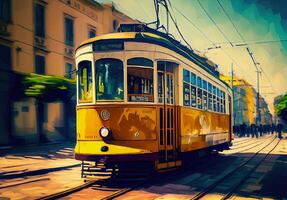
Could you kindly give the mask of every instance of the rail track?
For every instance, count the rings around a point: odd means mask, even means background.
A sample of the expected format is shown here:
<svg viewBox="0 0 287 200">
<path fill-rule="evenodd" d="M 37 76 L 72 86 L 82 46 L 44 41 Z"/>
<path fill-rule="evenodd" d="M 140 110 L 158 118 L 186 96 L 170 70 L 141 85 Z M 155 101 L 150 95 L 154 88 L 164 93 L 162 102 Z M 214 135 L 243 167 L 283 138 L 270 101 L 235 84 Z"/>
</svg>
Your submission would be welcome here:
<svg viewBox="0 0 287 200">
<path fill-rule="evenodd" d="M 242 144 L 244 145 L 239 144 L 241 145 L 237 145 L 232 148 L 229 148 L 231 149 L 226 151 L 229 152 L 236 153 L 240 153 L 240 152 L 249 150 L 265 142 L 266 141 L 267 141 L 271 138 L 275 136 L 270 135 L 272 136 L 269 136 L 265 138 L 262 140 L 250 140 L 246 143 Z M 239 149 L 241 149 L 243 150 L 233 152 L 232 151 Z M 248 147 L 246 148 L 243 147 Z M 243 149 L 242 148 L 245 148 Z"/>
<path fill-rule="evenodd" d="M 109 186 L 109 184 L 105 183 L 104 184 L 105 180 L 97 179 L 93 180 L 89 180 L 87 181 L 83 184 L 76 187 L 72 188 L 59 192 L 49 195 L 38 198 L 36 199 L 39 200 L 52 200 L 61 198 L 65 197 L 70 198 L 68 197 L 73 197 L 77 198 L 77 195 L 83 196 L 95 196 L 99 199 L 104 200 L 108 200 L 113 199 L 133 190 L 143 184 L 144 184 L 144 181 L 140 182 L 133 182 L 131 181 L 132 184 L 125 184 L 125 186 L 121 187 L 122 186 L 114 186 L 118 183 L 111 182 L 113 183 L 110 185 L 115 185 L 113 186 Z"/>
<path fill-rule="evenodd" d="M 87 195 L 88 196 L 94 196 L 101 192 L 99 199 L 106 200 L 113 199 L 120 196 L 125 194 L 137 188 L 146 183 L 146 181 L 138 182 L 127 187 L 103 187 L 101 185 L 103 180 L 91 180 L 79 186 L 60 192 L 42 197 L 38 198 L 38 200 L 46 200 L 57 199 L 65 197 L 77 197 L 77 194 L 81 194 L 83 196 Z M 245 165 L 258 154 L 264 149 L 272 143 L 276 139 L 271 137 L 267 137 L 261 140 L 256 141 L 248 142 L 248 148 L 244 148 L 247 146 L 246 143 L 243 145 L 236 144 L 236 149 L 237 151 L 232 152 L 232 154 L 241 153 L 257 147 L 267 142 L 269 143 L 258 151 L 251 157 L 247 160 L 221 178 L 213 184 L 209 186 L 203 191 L 191 198 L 194 199 L 199 199 L 203 197 L 211 191 L 216 187 L 216 185 L 223 181 L 230 176 L 237 170 Z M 208 160 L 215 163 L 212 164 L 217 164 L 217 159 L 213 159 L 214 161 Z M 232 194 L 230 192 L 227 198 L 229 198 Z M 249 138 L 244 141 L 251 140 Z M 92 191 L 92 194 L 88 193 Z"/>
<path fill-rule="evenodd" d="M 214 194 L 219 193 L 216 191 L 221 191 L 220 187 L 222 188 L 227 187 L 223 184 L 227 182 L 229 182 L 228 183 L 235 179 L 232 179 L 235 175 L 241 172 L 241 179 L 231 186 L 232 187 L 224 190 L 229 190 L 219 199 L 227 199 L 231 197 L 236 189 L 246 180 L 246 178 L 250 176 L 250 175 L 264 160 L 278 145 L 280 141 L 274 137 L 273 139 L 261 148 L 255 153 L 239 165 L 234 168 L 223 174 L 218 178 L 206 187 L 201 190 L 201 191 L 196 193 L 191 199 L 194 200 L 200 199 L 204 197 L 209 194 Z M 267 147 L 268 149 L 264 155 L 264 156 L 259 153 L 262 153 Z M 250 168 L 251 163 L 254 167 Z"/>
</svg>

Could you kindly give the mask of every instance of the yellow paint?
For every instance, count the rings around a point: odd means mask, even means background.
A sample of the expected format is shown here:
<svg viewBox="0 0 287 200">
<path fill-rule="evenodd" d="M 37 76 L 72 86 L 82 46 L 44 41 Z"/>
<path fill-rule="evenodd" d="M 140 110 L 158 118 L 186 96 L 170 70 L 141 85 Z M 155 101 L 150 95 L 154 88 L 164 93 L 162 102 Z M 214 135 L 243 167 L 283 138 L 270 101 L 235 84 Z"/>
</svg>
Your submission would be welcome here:
<svg viewBox="0 0 287 200">
<path fill-rule="evenodd" d="M 117 32 L 119 33 L 114 33 L 102 35 L 92 38 L 89 39 L 81 43 L 80 46 L 82 46 L 91 43 L 101 40 L 112 39 L 134 39 L 137 33 L 135 32 Z M 162 37 L 152 33 L 147 33 L 143 32 L 144 35 L 158 39 L 162 39 L 163 40 L 168 41 L 167 39 L 163 38 Z"/>
<path fill-rule="evenodd" d="M 82 140 L 102 140 L 99 134 L 100 127 L 105 127 L 109 128 L 112 132 L 113 138 L 115 140 L 155 140 L 157 135 L 156 126 L 156 107 L 145 107 L 147 108 L 128 106 L 118 105 L 113 107 L 97 106 L 88 107 L 84 108 L 78 108 L 77 113 L 77 139 Z M 100 113 L 104 110 L 107 110 L 110 114 L 110 119 L 105 121 L 100 117 Z"/>
<path fill-rule="evenodd" d="M 194 109 L 182 107 L 180 109 L 180 116 L 182 121 L 180 126 L 181 130 L 181 134 L 180 138 L 181 142 L 181 151 L 183 152 L 198 149 L 216 144 L 218 144 L 230 141 L 229 130 L 229 116 L 224 114 L 212 113 Z"/>
<path fill-rule="evenodd" d="M 110 141 L 104 142 L 106 141 L 78 141 L 76 146 L 75 149 L 75 153 L 77 154 L 81 154 L 102 155 L 107 155 L 128 154 L 139 154 L 150 153 L 154 151 L 156 151 L 157 143 L 156 141 L 150 141 L 149 140 L 148 145 L 146 141 L 132 141 L 134 142 L 128 141 Z M 106 146 L 110 149 L 106 152 L 102 152 L 100 148 Z"/>
</svg>

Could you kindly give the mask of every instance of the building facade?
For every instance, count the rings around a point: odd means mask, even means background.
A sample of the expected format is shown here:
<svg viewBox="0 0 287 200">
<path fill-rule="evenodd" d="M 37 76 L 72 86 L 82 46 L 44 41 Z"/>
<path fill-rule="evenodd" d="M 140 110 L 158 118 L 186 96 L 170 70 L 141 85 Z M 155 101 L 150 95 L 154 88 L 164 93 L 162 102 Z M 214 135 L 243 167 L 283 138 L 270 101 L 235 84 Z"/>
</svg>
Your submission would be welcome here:
<svg viewBox="0 0 287 200">
<path fill-rule="evenodd" d="M 253 86 L 246 81 L 237 77 L 233 77 L 233 94 L 234 98 L 233 102 L 234 112 L 233 111 L 234 117 L 234 125 L 239 125 L 244 123 L 249 125 L 252 124 L 256 124 L 256 119 L 257 115 L 256 110 L 256 103 L 257 93 Z M 260 96 L 259 101 L 259 108 L 261 119 L 260 123 L 263 124 L 272 124 L 272 116 L 269 110 L 268 105 L 263 97 Z M 232 85 L 232 77 L 228 76 L 220 75 L 221 79 L 227 83 L 231 88 Z"/>
<path fill-rule="evenodd" d="M 93 0 L 0 0 L 0 75 L 0 94 L 2 98 L 0 104 L 0 117 L 7 120 L 0 120 L 0 144 L 8 144 L 15 141 L 28 143 L 37 141 L 37 129 L 35 121 L 40 117 L 43 119 L 45 131 L 49 140 L 65 139 L 62 133 L 64 127 L 63 112 L 63 104 L 59 102 L 44 104 L 42 116 L 36 116 L 35 99 L 29 99 L 22 101 L 12 103 L 10 97 L 12 92 L 11 89 L 13 82 L 12 72 L 29 73 L 64 76 L 71 78 L 73 77 L 74 63 L 74 50 L 80 43 L 89 38 L 108 33 L 115 32 L 121 23 L 135 23 L 136 21 L 119 12 L 111 5 L 98 3 Z"/>
</svg>

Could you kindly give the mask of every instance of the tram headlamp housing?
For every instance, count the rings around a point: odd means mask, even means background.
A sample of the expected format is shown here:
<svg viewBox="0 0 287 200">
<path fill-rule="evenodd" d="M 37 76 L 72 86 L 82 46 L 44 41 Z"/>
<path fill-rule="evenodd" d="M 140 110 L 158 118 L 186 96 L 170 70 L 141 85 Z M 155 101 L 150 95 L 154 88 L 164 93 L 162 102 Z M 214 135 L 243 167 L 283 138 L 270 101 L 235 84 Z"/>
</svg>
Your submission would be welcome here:
<svg viewBox="0 0 287 200">
<path fill-rule="evenodd" d="M 105 139 L 107 139 L 111 137 L 111 130 L 105 127 L 102 127 L 99 131 L 100 136 Z"/>
</svg>

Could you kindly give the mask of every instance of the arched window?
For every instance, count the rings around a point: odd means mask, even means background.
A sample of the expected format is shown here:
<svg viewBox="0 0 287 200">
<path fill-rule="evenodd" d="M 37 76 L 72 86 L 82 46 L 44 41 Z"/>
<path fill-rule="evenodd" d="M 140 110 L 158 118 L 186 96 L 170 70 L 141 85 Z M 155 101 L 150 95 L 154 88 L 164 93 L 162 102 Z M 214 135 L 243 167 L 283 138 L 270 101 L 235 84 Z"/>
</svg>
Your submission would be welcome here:
<svg viewBox="0 0 287 200">
<path fill-rule="evenodd" d="M 134 57 L 136 58 L 132 58 L 127 61 L 127 65 L 143 66 L 149 67 L 153 67 L 153 61 L 149 59 L 141 57 Z"/>
<path fill-rule="evenodd" d="M 128 100 L 132 102 L 152 102 L 154 101 L 153 90 L 154 86 L 153 85 L 153 61 L 149 59 L 141 57 L 136 57 L 128 60 L 127 63 L 128 67 L 127 71 L 128 75 Z"/>
</svg>

